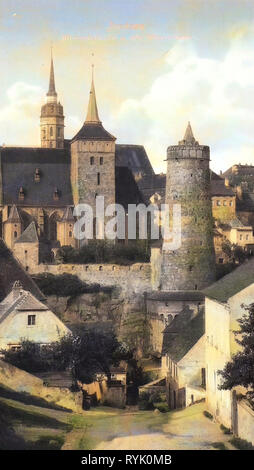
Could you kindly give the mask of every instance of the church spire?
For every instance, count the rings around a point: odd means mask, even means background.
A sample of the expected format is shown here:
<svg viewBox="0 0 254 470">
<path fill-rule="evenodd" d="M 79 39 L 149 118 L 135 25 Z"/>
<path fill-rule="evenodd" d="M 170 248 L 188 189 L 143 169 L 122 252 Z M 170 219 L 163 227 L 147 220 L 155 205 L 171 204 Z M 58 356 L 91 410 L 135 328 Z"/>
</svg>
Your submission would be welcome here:
<svg viewBox="0 0 254 470">
<path fill-rule="evenodd" d="M 51 61 L 50 72 L 49 87 L 47 95 L 49 97 L 57 97 L 57 94 L 55 88 L 55 87 L 54 68 L 52 52 L 52 47 L 51 50 Z"/>
<path fill-rule="evenodd" d="M 99 118 L 97 106 L 95 90 L 94 83 L 94 77 L 93 75 L 94 65 L 92 65 L 92 79 L 90 93 L 89 97 L 89 101 L 86 119 L 85 122 L 88 123 L 99 123 L 101 122 Z"/>
</svg>

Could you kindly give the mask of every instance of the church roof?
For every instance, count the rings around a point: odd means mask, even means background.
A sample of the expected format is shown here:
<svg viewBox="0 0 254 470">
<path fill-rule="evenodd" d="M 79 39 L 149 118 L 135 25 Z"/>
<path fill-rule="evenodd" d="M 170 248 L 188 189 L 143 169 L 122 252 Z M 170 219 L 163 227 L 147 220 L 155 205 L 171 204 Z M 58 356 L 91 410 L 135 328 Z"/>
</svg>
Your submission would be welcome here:
<svg viewBox="0 0 254 470">
<path fill-rule="evenodd" d="M 12 289 L 15 281 L 19 280 L 25 290 L 30 291 L 37 299 L 41 300 L 45 300 L 44 296 L 36 284 L 27 272 L 23 268 L 19 261 L 15 258 L 2 239 L 0 239 L 0 301 L 4 299 Z"/>
<path fill-rule="evenodd" d="M 16 243 L 35 243 L 39 241 L 39 240 L 35 223 L 36 222 L 32 221 L 29 226 L 25 229 L 21 235 L 15 242 Z"/>
<path fill-rule="evenodd" d="M 92 80 L 90 92 L 89 97 L 89 101 L 86 119 L 86 123 L 100 123 L 100 121 L 98 113 L 96 98 L 94 83 L 93 77 Z"/>
<path fill-rule="evenodd" d="M 179 142 L 179 145 L 198 145 L 198 142 L 196 141 L 194 136 L 193 133 L 190 122 L 189 121 L 184 135 L 184 136 L 183 140 Z"/>
<path fill-rule="evenodd" d="M 3 204 L 22 206 L 37 206 L 60 207 L 73 204 L 70 177 L 70 153 L 68 147 L 64 149 L 33 148 L 27 147 L 2 147 L 0 150 L 0 161 L 2 173 L 2 194 Z M 19 200 L 19 192 L 20 186 L 24 188 L 25 195 L 24 200 Z M 34 176 L 36 169 L 39 169 L 41 175 L 40 182 L 36 182 Z M 59 195 L 59 199 L 54 199 L 54 192 L 57 187 Z"/>
</svg>

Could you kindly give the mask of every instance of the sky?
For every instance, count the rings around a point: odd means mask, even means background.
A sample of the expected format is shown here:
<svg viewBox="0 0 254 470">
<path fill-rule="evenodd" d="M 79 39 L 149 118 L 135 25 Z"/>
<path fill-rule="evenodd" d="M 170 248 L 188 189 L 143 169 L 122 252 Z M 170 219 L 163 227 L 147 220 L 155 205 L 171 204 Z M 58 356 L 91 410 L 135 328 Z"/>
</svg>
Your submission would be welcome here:
<svg viewBox="0 0 254 470">
<path fill-rule="evenodd" d="M 56 86 L 58 98 L 64 107 L 65 121 L 65 138 L 72 138 L 79 129 L 85 118 L 91 79 L 91 63 L 95 64 L 95 84 L 99 114 L 105 128 L 117 137 L 117 144 L 143 144 L 156 172 L 165 171 L 166 148 L 182 139 L 187 123 L 191 122 L 194 134 L 199 143 L 211 147 L 211 168 L 217 172 L 225 170 L 235 163 L 254 164 L 254 0 L 0 0 L 0 145 L 39 145 L 39 123 L 40 107 L 45 101 L 48 86 L 51 43 L 53 47 Z"/>
</svg>

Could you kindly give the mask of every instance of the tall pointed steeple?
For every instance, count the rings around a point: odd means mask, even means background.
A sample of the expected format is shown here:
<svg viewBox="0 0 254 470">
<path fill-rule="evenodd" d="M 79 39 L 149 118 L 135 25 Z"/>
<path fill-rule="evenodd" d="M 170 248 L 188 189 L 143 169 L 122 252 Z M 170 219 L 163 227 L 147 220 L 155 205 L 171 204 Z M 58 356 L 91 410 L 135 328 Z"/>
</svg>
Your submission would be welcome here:
<svg viewBox="0 0 254 470">
<path fill-rule="evenodd" d="M 101 123 L 100 119 L 99 118 L 97 105 L 96 98 L 94 83 L 94 78 L 93 71 L 94 67 L 92 64 L 92 79 L 90 92 L 89 97 L 89 101 L 86 119 L 85 122 L 88 123 L 93 123 L 93 124 L 97 123 Z"/>
<path fill-rule="evenodd" d="M 55 84 L 54 69 L 53 56 L 52 51 L 52 47 L 51 50 L 51 57 L 50 74 L 49 83 L 49 87 L 47 95 L 47 97 L 52 97 L 56 98 L 57 96 L 57 94 L 55 88 Z"/>
<path fill-rule="evenodd" d="M 198 143 L 195 139 L 190 122 L 189 120 L 188 123 L 184 136 L 183 140 L 179 142 L 179 144 L 184 145 L 198 145 Z"/>
</svg>

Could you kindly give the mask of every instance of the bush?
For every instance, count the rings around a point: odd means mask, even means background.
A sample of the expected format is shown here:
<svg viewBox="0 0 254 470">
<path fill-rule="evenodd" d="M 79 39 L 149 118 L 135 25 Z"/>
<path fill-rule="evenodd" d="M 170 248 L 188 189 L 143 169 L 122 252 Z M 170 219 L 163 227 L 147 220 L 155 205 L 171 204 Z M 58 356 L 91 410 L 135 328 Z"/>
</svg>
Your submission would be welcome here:
<svg viewBox="0 0 254 470">
<path fill-rule="evenodd" d="M 213 415 L 207 411 L 205 410 L 203 413 L 205 417 L 206 417 L 211 420 L 213 420 Z"/>
<path fill-rule="evenodd" d="M 229 442 L 238 449 L 241 450 L 254 450 L 254 447 L 251 442 L 249 442 L 246 440 L 242 439 L 238 437 L 233 437 Z"/>
<path fill-rule="evenodd" d="M 149 262 L 150 258 L 150 249 L 147 241 L 140 241 L 130 242 L 126 245 L 117 243 L 115 244 L 111 242 L 103 240 L 91 240 L 88 244 L 84 245 L 79 249 L 75 249 L 70 246 L 63 246 L 57 251 L 56 258 L 56 262 L 63 264 L 70 263 L 77 264 L 98 263 L 127 264 L 138 262 Z"/>
<path fill-rule="evenodd" d="M 225 434 L 231 434 L 231 432 L 230 428 L 225 427 L 222 423 L 220 426 L 221 431 Z"/>
<path fill-rule="evenodd" d="M 154 409 L 154 406 L 152 400 L 151 402 L 151 397 L 149 393 L 147 392 L 142 392 L 139 397 L 138 406 L 140 411 L 141 410 L 150 410 Z"/>
<path fill-rule="evenodd" d="M 215 442 L 213 444 L 212 442 L 212 446 L 216 449 L 221 450 L 227 450 L 227 449 L 224 443 L 222 442 Z"/>
<path fill-rule="evenodd" d="M 155 402 L 153 403 L 154 407 L 154 408 L 158 409 L 160 412 L 165 413 L 170 411 L 170 408 L 169 408 L 167 403 L 165 402 Z"/>
<path fill-rule="evenodd" d="M 78 276 L 66 273 L 59 275 L 54 275 L 50 273 L 44 273 L 36 275 L 32 278 L 36 283 L 43 294 L 47 296 L 51 295 L 62 296 L 72 296 L 79 295 L 86 292 L 98 291 L 100 287 L 99 285 L 91 285 L 89 286 L 80 280 Z"/>
</svg>

